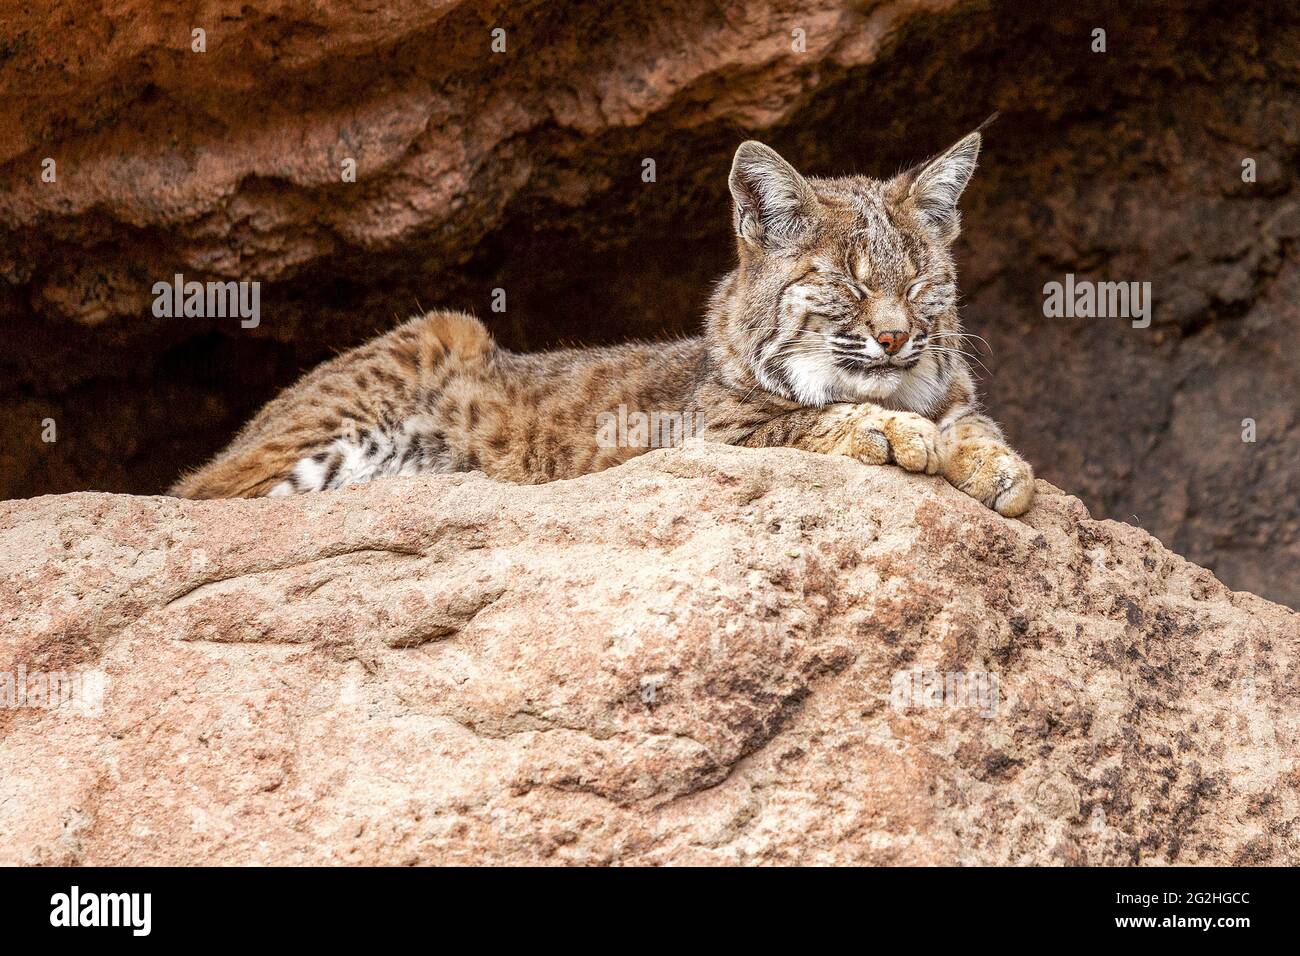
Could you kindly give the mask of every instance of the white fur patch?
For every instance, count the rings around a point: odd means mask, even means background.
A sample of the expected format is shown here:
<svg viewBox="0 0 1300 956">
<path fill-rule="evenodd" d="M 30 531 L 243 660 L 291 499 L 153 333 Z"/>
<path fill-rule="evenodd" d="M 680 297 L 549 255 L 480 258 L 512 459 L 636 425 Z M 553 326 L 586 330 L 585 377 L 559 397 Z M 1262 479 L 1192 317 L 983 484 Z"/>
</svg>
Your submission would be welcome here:
<svg viewBox="0 0 1300 956">
<path fill-rule="evenodd" d="M 298 487 L 308 490 L 318 490 L 323 487 L 325 474 L 325 465 L 308 457 L 299 461 L 293 471 Z"/>
<path fill-rule="evenodd" d="M 818 407 L 835 402 L 874 402 L 895 410 L 911 411 L 925 416 L 945 394 L 948 384 L 933 373 L 919 369 L 893 369 L 880 374 L 864 374 L 835 367 L 829 360 L 814 356 L 802 356 L 789 359 L 784 363 L 794 391 L 793 398 L 802 404 Z"/>
<path fill-rule="evenodd" d="M 299 460 L 294 466 L 291 479 L 279 483 L 268 494 L 279 496 L 302 492 L 334 489 L 387 477 L 418 475 L 427 471 L 444 471 L 449 469 L 442 455 L 431 453 L 421 444 L 422 428 L 428 424 L 417 417 L 403 421 L 401 428 L 393 432 L 371 431 L 363 438 L 337 438 L 323 452 Z"/>
</svg>

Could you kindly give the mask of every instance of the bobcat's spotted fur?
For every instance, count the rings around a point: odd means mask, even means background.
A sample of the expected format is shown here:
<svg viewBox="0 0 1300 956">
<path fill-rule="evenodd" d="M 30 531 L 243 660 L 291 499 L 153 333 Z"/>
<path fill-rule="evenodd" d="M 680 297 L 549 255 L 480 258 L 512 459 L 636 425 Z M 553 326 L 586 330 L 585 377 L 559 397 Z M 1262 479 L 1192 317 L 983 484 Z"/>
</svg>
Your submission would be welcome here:
<svg viewBox="0 0 1300 956">
<path fill-rule="evenodd" d="M 212 462 L 178 482 L 172 493 L 197 498 L 275 495 L 338 487 L 386 476 L 479 469 L 502 480 L 530 483 L 573 477 L 611 467 L 646 450 L 598 441 L 597 416 L 622 406 L 635 411 L 693 413 L 705 422 L 704 437 L 745 446 L 790 446 L 935 474 L 1004 515 L 1021 515 L 1033 500 L 1033 471 L 1005 442 L 997 425 L 980 411 L 970 373 L 960 354 L 956 277 L 949 247 L 960 229 L 957 202 L 975 167 L 981 136 L 976 131 L 937 158 L 892 180 L 804 178 L 769 147 L 746 141 L 736 153 L 730 178 L 740 263 L 715 289 L 702 338 L 522 355 L 499 348 L 476 318 L 453 312 L 431 312 L 326 363 L 268 404 Z"/>
</svg>

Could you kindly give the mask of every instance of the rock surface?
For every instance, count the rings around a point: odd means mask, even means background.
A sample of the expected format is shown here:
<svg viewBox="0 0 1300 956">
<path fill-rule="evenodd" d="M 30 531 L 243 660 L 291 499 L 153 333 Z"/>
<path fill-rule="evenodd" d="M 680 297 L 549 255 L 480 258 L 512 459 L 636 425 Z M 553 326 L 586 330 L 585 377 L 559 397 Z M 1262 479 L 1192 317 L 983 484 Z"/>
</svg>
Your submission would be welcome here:
<svg viewBox="0 0 1300 956">
<path fill-rule="evenodd" d="M 0 709 L 0 864 L 281 863 L 782 863 L 965 864 L 1300 863 L 1300 615 L 1251 595 L 1233 592 L 1138 528 L 1089 517 L 1080 502 L 1045 483 L 1026 521 L 1003 520 L 937 480 L 789 450 L 753 451 L 693 444 L 580 480 L 520 489 L 471 475 L 399 480 L 293 499 L 210 503 L 83 493 L 0 504 L 0 672 L 104 674 L 100 706 Z M 916 693 L 915 674 L 962 674 L 937 694 Z"/>
<path fill-rule="evenodd" d="M 748 135 L 767 139 L 811 173 L 887 173 L 936 151 L 999 109 L 967 206 L 959 258 L 968 327 L 991 343 L 989 403 L 1041 475 L 1080 494 L 1096 513 L 1140 523 L 1232 584 L 1300 607 L 1300 425 L 1293 387 L 1300 376 L 1300 206 L 1293 173 L 1300 161 L 1300 11 L 1289 2 L 1084 3 L 789 0 L 754 2 L 591 0 L 578 3 L 395 0 L 363 9 L 337 0 L 213 0 L 191 15 L 145 1 L 0 0 L 0 497 L 89 489 L 154 493 L 225 443 L 251 412 L 304 369 L 422 307 L 474 308 L 512 348 L 674 334 L 696 327 L 709 286 L 732 257 L 724 183 L 731 151 Z M 261 325 L 247 331 L 231 320 L 154 318 L 151 286 L 175 275 L 262 282 Z M 1117 320 L 1043 318 L 1042 286 L 1069 273 L 1097 280 L 1151 282 L 1156 309 L 1148 330 Z M 505 315 L 488 310 L 495 288 L 509 293 Z M 206 29 L 206 52 L 192 52 L 192 30 Z M 1257 442 L 1242 442 L 1243 419 L 1257 422 Z M 1092 52 L 1096 28 L 1107 30 L 1107 53 Z M 44 159 L 56 161 L 57 181 L 41 181 Z M 645 158 L 656 160 L 656 182 L 642 182 Z M 357 160 L 356 182 L 341 181 L 346 159 Z M 496 28 L 505 30 L 506 52 L 490 48 Z"/>
</svg>

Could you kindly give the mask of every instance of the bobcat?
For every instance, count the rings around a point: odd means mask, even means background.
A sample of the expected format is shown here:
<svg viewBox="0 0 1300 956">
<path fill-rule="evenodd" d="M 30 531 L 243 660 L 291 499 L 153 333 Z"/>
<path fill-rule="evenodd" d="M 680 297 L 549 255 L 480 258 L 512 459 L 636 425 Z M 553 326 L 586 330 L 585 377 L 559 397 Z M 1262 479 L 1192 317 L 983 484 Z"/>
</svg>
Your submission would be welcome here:
<svg viewBox="0 0 1300 956">
<path fill-rule="evenodd" d="M 974 171 L 982 138 L 977 130 L 925 164 L 885 181 L 865 177 L 805 178 L 771 148 L 750 140 L 737 148 L 729 178 L 739 262 L 711 295 L 704 335 L 681 341 L 519 354 L 497 347 L 479 320 L 459 312 L 431 311 L 322 365 L 270 402 L 213 461 L 178 482 L 171 493 L 194 498 L 278 495 L 334 488 L 387 476 L 477 470 L 510 482 L 537 483 L 597 472 L 645 452 L 644 442 L 598 441 L 597 418 L 611 410 L 678 413 L 703 423 L 704 438 L 749 447 L 788 446 L 943 476 L 954 486 L 1006 517 L 1028 510 L 1034 487 L 1032 469 L 1005 442 L 997 424 L 982 413 L 963 353 L 951 245 L 960 230 L 958 200 Z"/>
</svg>

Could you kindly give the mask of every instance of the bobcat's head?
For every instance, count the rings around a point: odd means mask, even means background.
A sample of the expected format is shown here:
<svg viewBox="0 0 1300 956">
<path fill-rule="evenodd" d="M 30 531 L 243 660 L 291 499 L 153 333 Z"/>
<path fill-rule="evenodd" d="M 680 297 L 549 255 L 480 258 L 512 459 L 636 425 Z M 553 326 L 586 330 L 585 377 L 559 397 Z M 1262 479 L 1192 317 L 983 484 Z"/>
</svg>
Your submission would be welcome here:
<svg viewBox="0 0 1300 956">
<path fill-rule="evenodd" d="M 750 140 L 736 151 L 730 178 L 740 262 L 733 279 L 718 291 L 715 326 L 765 388 L 805 405 L 870 401 L 922 411 L 942 394 L 959 351 L 956 275 L 949 249 L 961 228 L 957 202 L 974 171 L 981 140 L 976 131 L 927 163 L 885 182 L 867 177 L 805 178 L 771 148 Z"/>
</svg>

